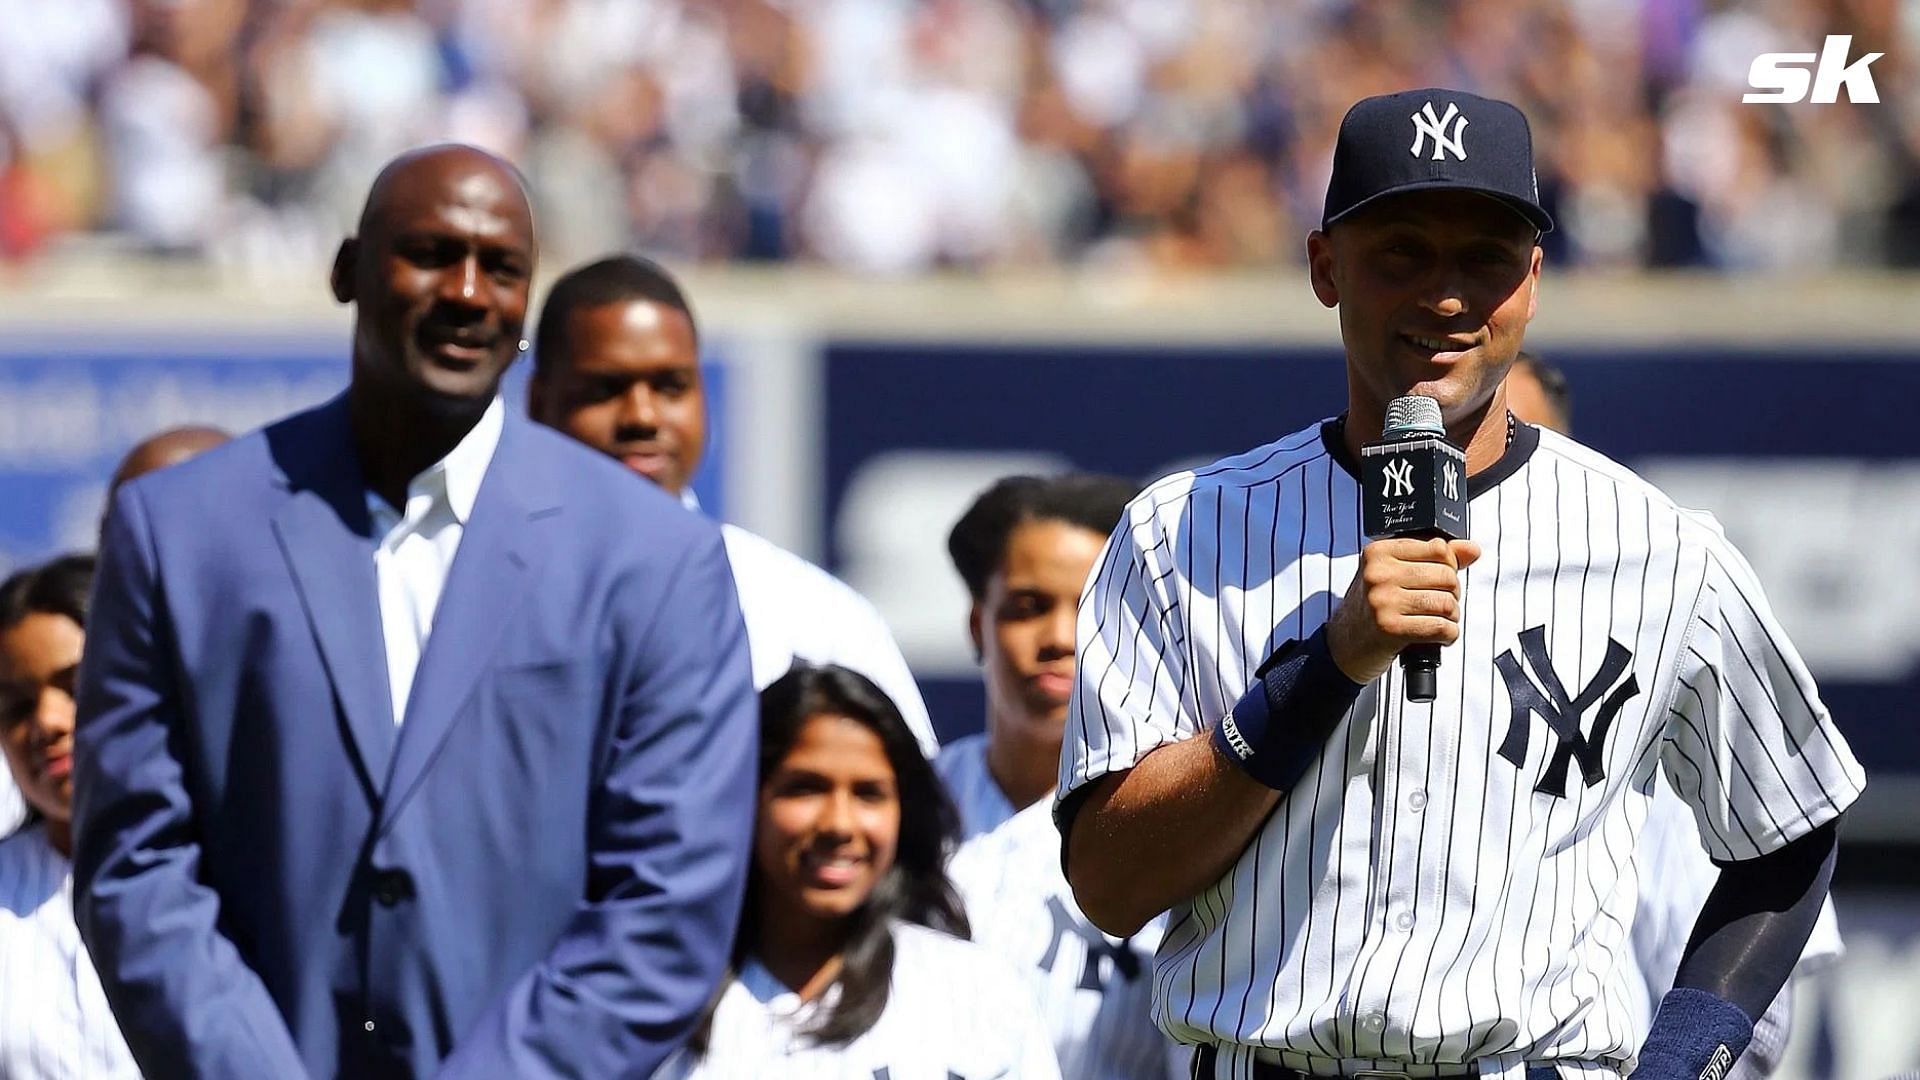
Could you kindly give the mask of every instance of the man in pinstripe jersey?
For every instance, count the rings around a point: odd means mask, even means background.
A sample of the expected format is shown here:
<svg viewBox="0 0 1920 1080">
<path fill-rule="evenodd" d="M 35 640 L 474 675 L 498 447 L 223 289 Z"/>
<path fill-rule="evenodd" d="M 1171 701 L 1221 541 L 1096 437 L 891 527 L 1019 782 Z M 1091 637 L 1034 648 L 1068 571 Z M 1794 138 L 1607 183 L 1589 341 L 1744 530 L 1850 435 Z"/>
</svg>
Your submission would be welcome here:
<svg viewBox="0 0 1920 1080">
<path fill-rule="evenodd" d="M 1079 615 L 1077 672 L 1056 801 L 1068 878 L 1088 918 L 1117 936 L 1170 909 L 1154 977 L 1156 1021 L 1174 1038 L 1197 1044 L 1200 1074 L 1235 1078 L 1494 1076 L 1722 1080 L 1803 947 L 1831 876 L 1834 823 L 1865 781 L 1746 564 L 1709 517 L 1685 511 L 1617 463 L 1508 415 L 1503 383 L 1535 308 L 1546 213 L 1538 204 L 1527 120 L 1509 104 L 1433 88 L 1364 100 L 1341 123 L 1322 227 L 1307 239 L 1314 294 L 1338 313 L 1350 385 L 1346 413 L 1255 450 L 1149 486 L 1110 539 Z M 1636 891 L 1633 844 L 1656 784 L 1670 783 L 1690 806 L 1722 873 L 1649 1033 L 1636 1026 L 1621 965 Z M 1434 398 L 1467 463 L 1468 537 L 1456 541 L 1363 537 L 1357 451 L 1380 436 L 1387 402 L 1411 392 Z M 1436 699 L 1409 703 L 1393 661 L 1416 642 L 1444 645 Z"/>
</svg>

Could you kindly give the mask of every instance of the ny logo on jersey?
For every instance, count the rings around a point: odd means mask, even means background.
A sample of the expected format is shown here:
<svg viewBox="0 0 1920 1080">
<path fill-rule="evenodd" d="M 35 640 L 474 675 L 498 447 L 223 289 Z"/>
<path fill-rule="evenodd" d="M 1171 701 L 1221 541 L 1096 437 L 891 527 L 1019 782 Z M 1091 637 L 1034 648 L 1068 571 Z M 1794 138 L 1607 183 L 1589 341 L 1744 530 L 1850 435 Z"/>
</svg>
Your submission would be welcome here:
<svg viewBox="0 0 1920 1080">
<path fill-rule="evenodd" d="M 1049 947 L 1037 965 L 1043 970 L 1051 973 L 1059 959 L 1059 953 L 1064 940 L 1069 936 L 1080 938 L 1087 948 L 1078 985 L 1079 989 L 1103 992 L 1106 980 L 1101 963 L 1103 958 L 1130 983 L 1141 974 L 1141 961 L 1125 940 L 1115 944 L 1098 931 L 1085 925 L 1070 912 L 1058 896 L 1049 896 L 1048 909 L 1053 921 L 1052 937 Z"/>
<path fill-rule="evenodd" d="M 1444 498 L 1451 500 L 1458 499 L 1458 469 L 1452 461 L 1448 460 L 1442 464 L 1442 475 Z"/>
<path fill-rule="evenodd" d="M 1444 116 L 1436 116 L 1432 102 L 1426 102 L 1421 111 L 1410 116 L 1415 125 L 1415 134 L 1410 153 L 1417 158 L 1422 154 L 1427 138 L 1431 137 L 1434 145 L 1431 160 L 1440 161 L 1449 153 L 1463 162 L 1467 156 L 1463 143 L 1463 133 L 1469 119 L 1460 113 L 1456 104 L 1448 103 Z M 1451 121 L 1454 125 L 1451 137 L 1446 135 L 1446 127 Z"/>
<path fill-rule="evenodd" d="M 1590 787 L 1604 779 L 1603 759 L 1606 736 L 1619 710 L 1640 691 L 1635 677 L 1628 669 L 1633 654 L 1611 638 L 1599 672 L 1570 700 L 1548 653 L 1545 625 L 1523 631 L 1519 637 L 1524 666 L 1510 648 L 1494 660 L 1506 685 L 1511 708 L 1510 727 L 1497 753 L 1518 768 L 1524 766 L 1529 746 L 1530 714 L 1538 713 L 1560 741 L 1534 791 L 1556 797 L 1565 797 L 1570 762 L 1577 756 L 1585 784 Z M 1600 702 L 1590 734 L 1582 734 L 1581 717 Z M 1538 687 L 1526 672 L 1528 667 L 1539 680 Z M 1614 686 L 1624 670 L 1626 679 Z"/>
<path fill-rule="evenodd" d="M 1385 488 L 1383 494 L 1385 498 L 1403 497 L 1412 495 L 1414 490 L 1412 477 L 1413 463 L 1408 459 L 1397 459 L 1384 467 Z"/>
</svg>

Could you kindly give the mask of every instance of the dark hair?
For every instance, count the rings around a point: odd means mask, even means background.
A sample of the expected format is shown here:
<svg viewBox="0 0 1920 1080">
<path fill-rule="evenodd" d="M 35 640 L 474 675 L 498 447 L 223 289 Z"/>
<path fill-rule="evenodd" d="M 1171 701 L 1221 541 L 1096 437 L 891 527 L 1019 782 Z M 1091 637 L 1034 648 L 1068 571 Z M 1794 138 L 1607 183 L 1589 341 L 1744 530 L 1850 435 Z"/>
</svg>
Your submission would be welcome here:
<svg viewBox="0 0 1920 1080">
<path fill-rule="evenodd" d="M 693 311 L 678 283 L 662 265 L 635 253 L 607 257 L 563 274 L 554 284 L 542 308 L 537 328 L 533 375 L 538 378 L 551 372 L 551 364 L 565 353 L 567 326 L 573 314 L 581 309 L 638 300 L 650 301 L 682 312 L 698 337 L 698 328 Z"/>
<path fill-rule="evenodd" d="M 758 775 L 761 786 L 788 755 L 807 721 L 824 713 L 853 719 L 878 735 L 893 771 L 901 815 L 896 859 L 851 921 L 836 982 L 839 996 L 803 1033 L 820 1046 L 843 1046 L 869 1030 L 883 1013 L 890 994 L 894 956 L 891 922 L 902 919 L 961 937 L 971 935 L 962 905 L 946 873 L 946 863 L 959 839 L 959 815 L 895 703 L 869 678 L 839 665 L 814 665 L 797 660 L 791 670 L 761 692 L 761 734 Z M 757 938 L 756 899 L 760 887 L 757 867 L 750 867 L 745 904 L 732 955 L 735 972 L 745 961 Z M 699 1055 L 706 1051 L 717 994 L 689 1045 Z"/>
<path fill-rule="evenodd" d="M 1033 521 L 1061 521 L 1104 536 L 1116 529 L 1137 486 L 1118 477 L 1088 473 L 1069 473 L 1051 477 L 1013 476 L 997 481 L 976 499 L 950 531 L 948 542 L 949 555 L 974 599 L 983 598 L 990 578 L 1003 562 L 1009 538 L 1018 525 Z"/>
<path fill-rule="evenodd" d="M 1564 431 L 1570 430 L 1573 413 L 1572 408 L 1571 389 L 1565 374 L 1559 368 L 1535 354 L 1522 350 L 1516 356 L 1515 366 L 1528 368 L 1539 384 L 1548 403 L 1557 415 L 1558 427 Z"/>
<path fill-rule="evenodd" d="M 96 561 L 93 555 L 73 554 L 60 557 L 41 565 L 16 572 L 0 584 L 0 629 L 10 629 L 32 614 L 63 615 L 84 628 Z"/>
</svg>

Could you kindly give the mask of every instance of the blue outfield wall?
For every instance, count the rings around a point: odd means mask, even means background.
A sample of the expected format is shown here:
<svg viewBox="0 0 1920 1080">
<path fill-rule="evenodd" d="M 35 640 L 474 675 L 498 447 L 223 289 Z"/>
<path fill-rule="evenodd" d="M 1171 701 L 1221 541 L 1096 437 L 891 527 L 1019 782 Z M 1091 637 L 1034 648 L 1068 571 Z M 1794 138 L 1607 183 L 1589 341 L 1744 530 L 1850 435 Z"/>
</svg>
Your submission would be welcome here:
<svg viewBox="0 0 1920 1080">
<path fill-rule="evenodd" d="M 341 344 L 322 336 L 259 341 L 218 334 L 180 335 L 148 342 L 97 345 L 79 333 L 23 346 L 0 345 L 0 571 L 67 551 L 91 549 L 95 541 L 108 477 L 129 447 L 158 430 L 187 423 L 207 423 L 238 433 L 332 397 L 347 385 L 348 361 Z M 708 395 L 715 417 L 709 430 L 709 451 L 693 486 L 703 505 L 725 513 L 728 492 L 724 491 L 729 366 L 723 342 L 705 358 Z M 525 411 L 525 360 L 511 368 L 504 391 L 510 409 Z"/>
<path fill-rule="evenodd" d="M 902 344 L 831 345 L 825 352 L 825 549 L 832 563 L 895 619 L 945 736 L 979 729 L 983 700 L 964 639 L 965 597 L 944 557 L 944 533 L 964 505 L 991 477 L 1012 468 L 1077 466 L 1144 479 L 1263 444 L 1342 408 L 1345 371 L 1336 351 L 1240 347 L 963 347 Z M 1756 567 L 1782 621 L 1806 655 L 1835 714 L 1869 768 L 1920 774 L 1920 726 L 1912 720 L 1920 685 L 1920 448 L 1908 424 L 1920 392 L 1920 353 L 1764 351 L 1703 348 L 1663 351 L 1569 348 L 1549 355 L 1570 377 L 1577 436 L 1658 483 L 1684 505 L 1711 508 Z M 913 610 L 933 576 L 942 578 L 941 611 Z"/>
</svg>

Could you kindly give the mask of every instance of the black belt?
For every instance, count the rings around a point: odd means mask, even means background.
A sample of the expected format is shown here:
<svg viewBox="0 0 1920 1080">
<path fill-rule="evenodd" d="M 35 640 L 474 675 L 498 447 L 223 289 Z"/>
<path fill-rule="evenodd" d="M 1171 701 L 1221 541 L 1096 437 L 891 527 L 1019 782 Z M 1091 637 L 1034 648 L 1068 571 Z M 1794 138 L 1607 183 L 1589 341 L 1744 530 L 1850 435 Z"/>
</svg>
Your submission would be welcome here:
<svg viewBox="0 0 1920 1080">
<path fill-rule="evenodd" d="M 1254 1060 L 1251 1071 L 1253 1080 L 1340 1080 L 1335 1077 L 1324 1077 L 1274 1063 Z M 1192 1060 L 1192 1080 L 1214 1080 L 1218 1049 L 1213 1046 L 1204 1045 L 1197 1048 Z M 1411 1075 L 1387 1070 L 1376 1070 L 1350 1074 L 1346 1080 L 1398 1080 Z M 1555 1080 L 1557 1074 L 1551 1065 L 1530 1065 L 1527 1074 L 1530 1080 Z"/>
</svg>

